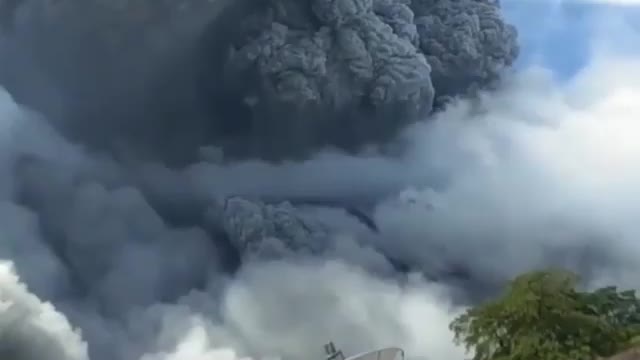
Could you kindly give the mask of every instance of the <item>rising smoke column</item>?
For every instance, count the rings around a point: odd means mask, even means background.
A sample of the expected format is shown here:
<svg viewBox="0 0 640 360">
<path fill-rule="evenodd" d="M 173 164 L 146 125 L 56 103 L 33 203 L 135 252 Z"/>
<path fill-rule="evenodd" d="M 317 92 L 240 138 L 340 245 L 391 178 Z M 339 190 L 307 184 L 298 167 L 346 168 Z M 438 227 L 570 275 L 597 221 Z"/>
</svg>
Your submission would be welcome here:
<svg viewBox="0 0 640 360">
<path fill-rule="evenodd" d="M 2 37 L 0 78 L 15 100 L 44 114 L 45 118 L 21 110 L 5 95 L 7 130 L 3 165 L 4 207 L 3 251 L 34 295 L 53 303 L 54 311 L 82 330 L 80 340 L 71 332 L 57 343 L 65 359 L 87 356 L 72 348 L 86 340 L 91 360 L 179 359 L 212 356 L 282 356 L 299 359 L 317 357 L 308 353 L 309 341 L 337 334 L 349 335 L 373 324 L 365 316 L 335 323 L 323 314 L 316 314 L 317 335 L 301 331 L 285 345 L 280 333 L 273 339 L 265 329 L 283 320 L 277 333 L 290 327 L 288 320 L 246 315 L 249 308 L 279 314 L 282 301 L 307 303 L 310 299 L 326 312 L 351 314 L 359 294 L 337 300 L 322 293 L 348 293 L 353 286 L 368 291 L 366 308 L 378 307 L 384 298 L 388 309 L 417 308 L 436 314 L 439 302 L 419 278 L 408 289 L 370 274 L 396 279 L 393 262 L 369 243 L 370 230 L 339 209 L 307 208 L 227 197 L 238 193 L 287 199 L 290 187 L 269 189 L 254 180 L 261 168 L 271 173 L 274 184 L 284 179 L 281 167 L 257 162 L 228 167 L 191 161 L 202 144 L 222 147 L 226 155 L 268 159 L 315 157 L 313 152 L 329 144 L 355 152 L 362 144 L 387 142 L 404 127 L 429 114 L 439 90 L 433 86 L 430 63 L 421 43 L 412 8 L 402 1 L 212 2 L 159 3 L 155 2 L 45 1 L 23 0 Z M 383 313 L 375 322 L 378 333 L 364 332 L 341 343 L 351 353 L 389 341 L 400 344 L 412 327 L 409 314 L 398 319 Z M 353 186 L 337 190 L 332 185 L 310 194 L 302 181 L 297 195 L 342 200 Z M 328 284 L 314 292 L 287 294 L 291 283 L 301 288 L 315 274 L 314 282 Z M 20 331 L 14 355 L 29 347 L 25 340 L 47 338 L 47 331 L 30 335 Z M 379 187 L 385 194 L 401 188 L 404 182 L 382 180 Z M 300 275 L 277 290 L 269 284 L 292 272 Z M 515 34 L 511 30 L 500 33 L 507 46 L 515 49 Z M 301 181 L 310 174 L 291 162 L 290 169 Z M 492 12 L 474 14 L 502 22 L 494 4 Z M 451 22 L 453 27 L 476 21 L 474 15 Z M 260 263 L 266 259 L 285 261 L 262 270 Z M 342 155 L 333 155 L 324 162 L 331 168 Z M 172 170 L 174 163 L 189 164 L 185 170 Z M 141 159 L 154 159 L 166 163 L 140 164 Z M 372 163 L 389 164 L 391 160 L 372 158 Z M 377 188 L 367 188 L 363 197 L 379 192 Z M 463 83 L 456 93 L 465 93 L 470 84 Z M 469 33 L 468 41 L 480 41 L 476 33 Z M 348 274 L 340 284 L 328 280 Z M 449 315 L 438 315 L 443 327 Z M 9 335 L 15 332 L 13 323 L 7 325 Z M 15 276 L 5 286 L 17 286 Z M 41 356 L 25 353 L 24 360 Z M 313 159 L 307 169 L 318 169 Z M 503 59 L 510 65 L 515 56 Z"/>
<path fill-rule="evenodd" d="M 53 118 L 62 130 L 77 140 L 132 156 L 178 161 L 193 157 L 200 146 L 213 144 L 224 148 L 227 157 L 256 157 L 265 159 L 304 158 L 326 145 L 357 152 L 363 145 L 386 143 L 407 125 L 424 118 L 432 112 L 434 99 L 441 103 L 451 96 L 467 94 L 492 84 L 512 64 L 518 53 L 515 29 L 503 21 L 497 1 L 471 0 L 465 2 L 377 0 L 309 1 L 240 1 L 130 2 L 72 1 L 49 2 L 24 0 L 16 12 L 14 29 L 5 40 L 4 82 L 17 99 Z M 30 72 L 29 77 L 14 74 Z"/>
</svg>

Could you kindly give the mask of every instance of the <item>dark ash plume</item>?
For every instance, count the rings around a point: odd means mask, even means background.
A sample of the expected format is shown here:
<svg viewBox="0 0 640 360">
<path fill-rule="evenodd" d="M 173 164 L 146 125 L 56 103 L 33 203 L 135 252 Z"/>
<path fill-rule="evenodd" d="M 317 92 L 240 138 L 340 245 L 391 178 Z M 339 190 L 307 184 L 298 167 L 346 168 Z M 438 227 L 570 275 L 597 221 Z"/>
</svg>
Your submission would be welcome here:
<svg viewBox="0 0 640 360">
<path fill-rule="evenodd" d="M 335 147 L 356 153 L 364 146 L 389 142 L 405 127 L 432 113 L 434 98 L 441 102 L 453 96 L 470 94 L 495 82 L 501 73 L 512 64 L 518 53 L 515 29 L 504 22 L 495 0 L 441 1 L 361 0 L 185 1 L 178 3 L 161 1 L 115 2 L 65 0 L 56 2 L 25 0 L 5 6 L 5 23 L 13 31 L 5 32 L 2 73 L 3 83 L 18 100 L 42 112 L 72 139 L 126 157 L 159 158 L 177 164 L 193 160 L 199 146 L 215 144 L 221 147 L 227 157 L 254 157 L 271 160 L 306 158 L 322 147 Z"/>
</svg>

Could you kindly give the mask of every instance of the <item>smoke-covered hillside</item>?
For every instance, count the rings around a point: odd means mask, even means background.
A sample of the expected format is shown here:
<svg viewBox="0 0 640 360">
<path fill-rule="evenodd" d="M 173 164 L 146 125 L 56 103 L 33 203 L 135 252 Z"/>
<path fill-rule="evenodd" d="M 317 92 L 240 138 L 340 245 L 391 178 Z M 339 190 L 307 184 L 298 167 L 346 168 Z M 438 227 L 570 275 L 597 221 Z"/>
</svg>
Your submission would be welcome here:
<svg viewBox="0 0 640 360">
<path fill-rule="evenodd" d="M 314 360 L 322 356 L 322 343 L 332 339 L 348 353 L 389 345 L 403 346 L 411 358 L 463 359 L 463 351 L 453 345 L 446 324 L 465 306 L 495 291 L 514 274 L 539 266 L 556 265 L 579 271 L 590 283 L 612 280 L 636 287 L 635 213 L 639 210 L 633 194 L 640 172 L 634 160 L 640 152 L 632 137 L 640 87 L 637 61 L 600 57 L 569 86 L 559 86 L 541 69 L 513 73 L 510 69 L 518 54 L 516 29 L 504 21 L 498 0 L 239 0 L 127 1 L 77 0 L 3 1 L 0 47 L 0 148 L 0 357 L 18 360 L 164 360 L 257 359 Z"/>
</svg>

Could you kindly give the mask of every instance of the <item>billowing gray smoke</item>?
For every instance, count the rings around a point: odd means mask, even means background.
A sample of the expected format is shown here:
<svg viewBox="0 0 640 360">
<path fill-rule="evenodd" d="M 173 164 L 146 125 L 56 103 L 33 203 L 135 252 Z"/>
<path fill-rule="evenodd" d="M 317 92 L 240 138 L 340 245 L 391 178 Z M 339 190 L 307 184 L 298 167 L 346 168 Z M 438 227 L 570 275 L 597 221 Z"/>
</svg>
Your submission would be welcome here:
<svg viewBox="0 0 640 360">
<path fill-rule="evenodd" d="M 594 282 L 607 280 L 637 287 L 637 235 L 638 192 L 640 148 L 630 135 L 640 110 L 627 94 L 640 94 L 638 63 L 597 66 L 577 83 L 587 91 L 559 88 L 539 72 L 527 72 L 497 83 L 516 56 L 515 31 L 501 19 L 498 2 L 486 0 L 446 1 L 337 0 L 333 1 L 135 1 L 25 0 L 6 3 L 0 51 L 0 126 L 0 357 L 16 360 L 157 360 L 320 359 L 323 342 L 333 339 L 347 354 L 389 344 L 403 346 L 412 358 L 461 359 L 463 351 L 452 345 L 446 323 L 466 305 L 487 295 L 518 272 L 545 265 L 569 266 Z M 618 137 L 615 145 L 598 136 L 613 133 Z M 614 112 L 622 101 L 623 114 Z"/>
<path fill-rule="evenodd" d="M 468 94 L 495 83 L 518 55 L 515 29 L 503 21 L 496 0 L 439 1 L 369 0 L 271 0 L 152 2 L 50 1 L 29 0 L 8 2 L 16 5 L 2 71 L 5 85 L 19 100 L 46 114 L 75 139 L 107 149 L 178 162 L 192 159 L 200 145 L 222 146 L 227 157 L 256 157 L 265 159 L 304 158 L 327 146 L 356 152 L 364 146 L 388 142 L 398 131 L 432 113 L 434 102 L 439 105 L 452 96 Z"/>
</svg>

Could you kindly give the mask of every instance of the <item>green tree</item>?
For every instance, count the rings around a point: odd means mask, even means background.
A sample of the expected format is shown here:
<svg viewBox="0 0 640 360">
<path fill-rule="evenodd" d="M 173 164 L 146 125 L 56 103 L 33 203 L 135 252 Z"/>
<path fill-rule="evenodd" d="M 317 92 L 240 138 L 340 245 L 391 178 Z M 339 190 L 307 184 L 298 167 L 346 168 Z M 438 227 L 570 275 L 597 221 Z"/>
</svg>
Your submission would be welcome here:
<svg viewBox="0 0 640 360">
<path fill-rule="evenodd" d="M 530 272 L 517 277 L 510 283 L 502 296 L 470 309 L 453 321 L 450 326 L 455 335 L 455 341 L 474 351 L 474 360 L 587 360 L 611 355 L 629 346 L 640 332 L 640 313 L 640 303 L 633 291 L 620 292 L 614 287 L 607 287 L 591 292 L 577 291 L 578 277 L 570 272 L 558 270 Z"/>
</svg>

